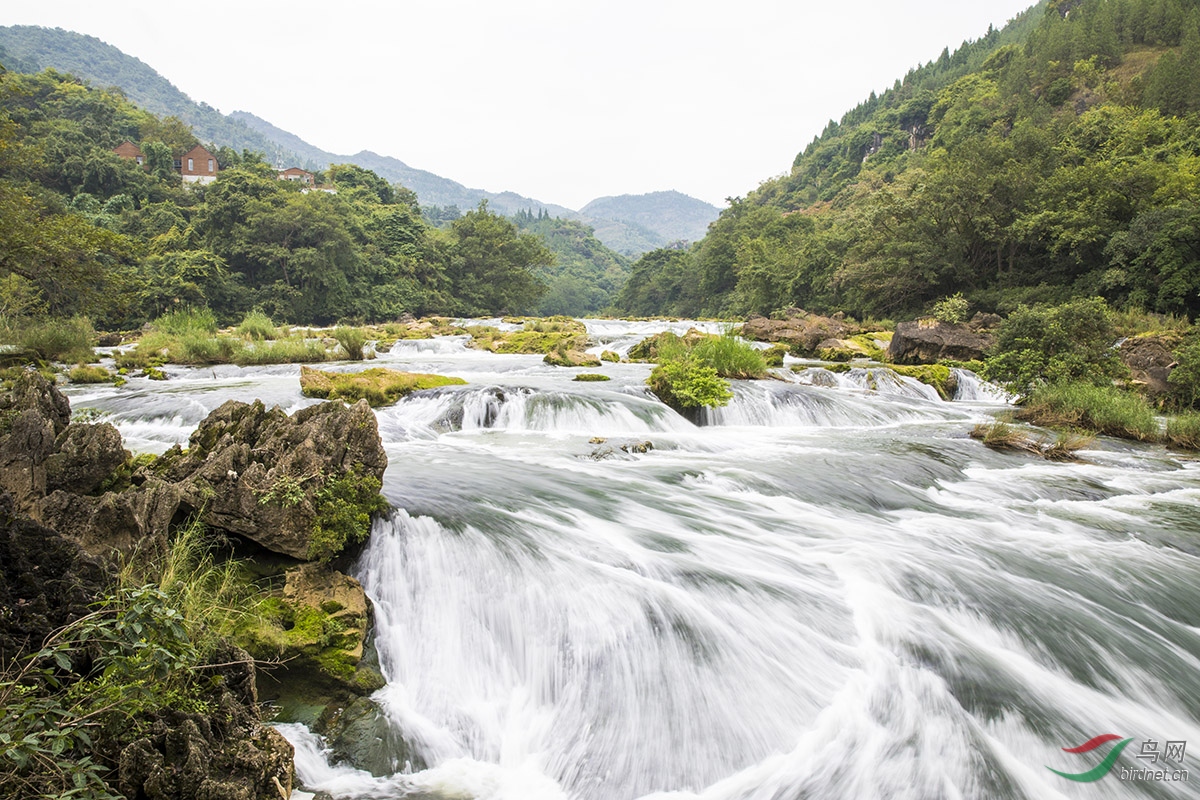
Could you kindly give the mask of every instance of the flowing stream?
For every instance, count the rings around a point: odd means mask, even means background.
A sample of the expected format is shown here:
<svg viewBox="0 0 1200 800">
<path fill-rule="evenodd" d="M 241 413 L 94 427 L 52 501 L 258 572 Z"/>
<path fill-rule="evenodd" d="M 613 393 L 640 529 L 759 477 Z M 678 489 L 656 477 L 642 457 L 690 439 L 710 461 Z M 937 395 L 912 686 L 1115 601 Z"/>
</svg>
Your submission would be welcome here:
<svg viewBox="0 0 1200 800">
<path fill-rule="evenodd" d="M 502 356 L 468 350 L 460 337 L 401 343 L 371 365 L 461 376 L 469 385 L 421 393 L 376 413 L 390 460 L 383 491 L 396 510 L 378 523 L 355 571 L 376 605 L 376 648 L 388 684 L 374 699 L 426 768 L 397 763 L 381 777 L 328 761 L 319 740 L 300 726 L 281 726 L 297 746 L 297 774 L 307 789 L 342 798 L 476 798 L 480 800 L 790 800 L 802 798 L 1178 798 L 1200 796 L 1200 768 L 1187 780 L 1121 780 L 1120 769 L 1153 766 L 1135 757 L 1145 740 L 1187 742 L 1186 769 L 1200 751 L 1200 465 L 1159 448 L 1098 439 L 1080 463 L 1060 464 L 990 451 L 966 434 L 1003 407 L 1002 396 L 960 373 L 960 400 L 946 403 L 921 384 L 882 374 L 779 371 L 784 380 L 735 384 L 736 399 L 693 424 L 656 402 L 643 387 L 649 365 L 605 363 L 606 383 L 571 382 L 576 370 L 547 367 L 538 356 Z M 258 398 L 291 411 L 310 402 L 299 394 L 297 366 L 169 370 L 169 382 L 71 388 L 71 402 L 117 424 L 133 449 L 159 451 L 185 438 L 205 414 L 227 399 Z M 1134 739 L 1111 774 L 1087 784 L 1050 772 L 1086 773 L 1106 751 L 1062 752 L 1106 732 Z M 662 323 L 588 322 L 599 347 L 623 352 Z"/>
</svg>

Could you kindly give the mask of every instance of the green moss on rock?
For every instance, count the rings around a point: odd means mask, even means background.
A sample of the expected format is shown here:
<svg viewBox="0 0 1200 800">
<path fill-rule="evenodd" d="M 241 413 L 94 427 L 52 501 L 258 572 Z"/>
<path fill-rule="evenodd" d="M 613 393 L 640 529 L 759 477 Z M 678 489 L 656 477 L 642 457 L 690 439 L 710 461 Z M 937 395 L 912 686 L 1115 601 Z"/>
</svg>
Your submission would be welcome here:
<svg viewBox="0 0 1200 800">
<path fill-rule="evenodd" d="M 365 398 L 372 407 L 388 405 L 415 391 L 451 385 L 465 385 L 466 381 L 460 378 L 429 374 L 401 372 L 384 368 L 374 368 L 352 373 L 334 373 L 302 366 L 300 380 L 302 392 L 305 396 L 352 402 Z"/>
</svg>

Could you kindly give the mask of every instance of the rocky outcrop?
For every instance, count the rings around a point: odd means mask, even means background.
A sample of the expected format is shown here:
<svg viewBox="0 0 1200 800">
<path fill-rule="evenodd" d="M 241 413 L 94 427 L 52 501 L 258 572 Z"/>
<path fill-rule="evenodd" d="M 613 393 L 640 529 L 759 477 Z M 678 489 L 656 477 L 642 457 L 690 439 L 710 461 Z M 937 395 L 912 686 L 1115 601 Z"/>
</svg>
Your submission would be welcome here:
<svg viewBox="0 0 1200 800">
<path fill-rule="evenodd" d="M 932 363 L 942 360 L 970 361 L 983 359 L 985 353 L 994 343 L 994 336 L 983 330 L 975 330 L 969 325 L 943 322 L 929 319 L 898 323 L 888 350 L 889 360 L 899 364 L 913 364 Z"/>
<path fill-rule="evenodd" d="M 364 400 L 348 408 L 340 403 L 327 403 L 302 409 L 290 417 L 278 408 L 266 409 L 260 401 L 248 404 L 230 400 L 212 412 L 191 435 L 187 452 L 176 448 L 163 455 L 152 471 L 179 491 L 179 508 L 189 513 L 199 513 L 206 524 L 249 540 L 268 550 L 304 561 L 312 557 L 313 537 L 325 504 L 340 499 L 327 497 L 332 482 L 349 478 L 353 484 L 374 485 L 374 497 L 387 464 L 373 412 Z"/>
<path fill-rule="evenodd" d="M 846 322 L 840 314 L 830 317 L 810 313 L 801 309 L 791 308 L 783 319 L 775 319 L 759 316 L 750 316 L 739 332 L 745 338 L 759 341 L 785 343 L 794 356 L 815 356 L 827 340 L 842 340 L 865 331 L 860 327 Z"/>
<path fill-rule="evenodd" d="M 262 800 L 289 797 L 292 787 L 294 747 L 275 729 L 260 725 L 253 662 L 245 652 L 231 646 L 214 659 L 222 665 L 213 672 L 217 678 L 209 701 L 218 711 L 205 715 L 174 711 L 165 711 L 151 724 L 148 734 L 123 748 L 119 756 L 118 787 L 128 797 L 149 800 Z"/>
<path fill-rule="evenodd" d="M 1168 394 L 1172 388 L 1168 382 L 1169 374 L 1176 364 L 1176 359 L 1172 350 L 1178 345 L 1179 336 L 1170 334 L 1162 335 L 1153 334 L 1127 338 L 1120 344 L 1118 351 L 1120 359 L 1130 370 L 1132 383 L 1151 396 Z"/>
<path fill-rule="evenodd" d="M 595 367 L 601 365 L 601 361 L 593 355 L 580 350 L 557 350 L 549 353 L 543 358 L 544 363 L 555 366 L 574 367 Z"/>
</svg>

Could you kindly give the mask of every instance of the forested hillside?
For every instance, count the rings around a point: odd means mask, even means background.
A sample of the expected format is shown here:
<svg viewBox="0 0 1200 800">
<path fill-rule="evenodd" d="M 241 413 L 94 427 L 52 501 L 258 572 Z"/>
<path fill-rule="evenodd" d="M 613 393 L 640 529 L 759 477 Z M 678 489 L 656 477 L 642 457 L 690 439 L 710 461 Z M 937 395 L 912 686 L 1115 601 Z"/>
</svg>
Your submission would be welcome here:
<svg viewBox="0 0 1200 800">
<path fill-rule="evenodd" d="M 297 165 L 312 169 L 323 165 L 304 159 L 240 121 L 227 116 L 204 103 L 194 101 L 144 62 L 96 38 L 69 31 L 33 26 L 0 26 L 0 62 L 15 71 L 34 72 L 49 68 L 75 75 L 98 87 L 117 87 L 138 106 L 161 117 L 173 116 L 180 119 L 205 141 L 215 142 L 239 151 L 246 149 L 262 154 L 270 164 Z"/>
<path fill-rule="evenodd" d="M 513 223 L 481 206 L 439 230 L 424 221 L 412 193 L 357 165 L 334 165 L 322 176 L 337 192 L 304 192 L 298 184 L 277 179 L 276 172 L 256 156 L 215 147 L 221 173 L 211 185 L 183 185 L 171 162 L 198 141 L 192 131 L 174 118 L 164 120 L 134 106 L 117 93 L 91 88 L 74 78 L 50 71 L 34 74 L 0 73 L 0 323 L 10 326 L 37 315 L 89 314 L 102 327 L 129 328 L 175 308 L 207 305 L 228 321 L 257 306 L 279 322 L 326 323 L 341 319 L 386 320 L 407 313 L 476 314 L 531 311 L 546 288 L 533 271 L 548 268 L 554 257 L 536 236 L 519 232 Z M 146 156 L 146 169 L 112 152 L 125 139 L 139 144 Z"/>
<path fill-rule="evenodd" d="M 1197 0 L 1056 0 L 1033 7 L 1007 26 L 917 69 L 828 126 L 797 158 L 789 175 L 768 181 L 724 211 L 704 241 L 686 252 L 655 252 L 638 261 L 618 305 L 636 314 L 766 314 L 790 306 L 880 316 L 919 314 L 939 299 L 961 291 L 976 308 L 1006 312 L 1024 303 L 1100 294 L 1114 304 L 1194 316 L 1200 309 L 1200 4 Z"/>
<path fill-rule="evenodd" d="M 520 230 L 540 236 L 555 256 L 555 264 L 537 269 L 537 273 L 548 289 L 536 308 L 537 314 L 580 316 L 594 315 L 610 307 L 629 275 L 630 261 L 609 249 L 597 238 L 592 228 L 578 221 L 553 217 L 544 212 L 523 211 L 513 218 Z"/>
</svg>

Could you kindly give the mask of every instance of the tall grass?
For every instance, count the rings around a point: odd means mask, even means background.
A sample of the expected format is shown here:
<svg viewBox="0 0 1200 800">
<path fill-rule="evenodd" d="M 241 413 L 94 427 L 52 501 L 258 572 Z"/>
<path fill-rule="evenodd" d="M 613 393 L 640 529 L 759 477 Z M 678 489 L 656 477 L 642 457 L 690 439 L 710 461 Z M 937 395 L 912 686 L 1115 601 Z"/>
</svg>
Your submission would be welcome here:
<svg viewBox="0 0 1200 800">
<path fill-rule="evenodd" d="M 300 338 L 289 338 L 260 343 L 240 349 L 233 355 L 233 362 L 240 366 L 250 366 L 285 363 L 314 363 L 326 361 L 329 355 L 325 348 L 319 341 Z"/>
<path fill-rule="evenodd" d="M 754 379 L 764 377 L 767 372 L 767 364 L 763 353 L 740 338 L 731 329 L 724 332 L 719 336 L 706 338 L 696 343 L 691 350 L 692 355 L 703 365 L 714 368 L 720 377 L 736 379 Z"/>
<path fill-rule="evenodd" d="M 189 308 L 167 313 L 154 320 L 151 324 L 154 330 L 174 336 L 182 336 L 192 334 L 215 334 L 218 328 L 216 317 L 210 309 L 206 308 L 193 309 Z"/>
<path fill-rule="evenodd" d="M 332 331 L 332 336 L 346 353 L 348 359 L 358 361 L 363 360 L 365 356 L 364 351 L 364 346 L 367 340 L 366 336 L 362 329 L 348 326 L 338 326 Z"/>
<path fill-rule="evenodd" d="M 1195 450 L 1200 450 L 1200 412 L 1193 412 L 1189 411 L 1169 419 L 1167 426 L 1166 437 L 1169 443 L 1178 447 Z"/>
<path fill-rule="evenodd" d="M 260 310 L 256 309 L 246 313 L 234 332 L 243 339 L 254 341 L 272 340 L 277 338 L 276 327 L 271 319 Z"/>
<path fill-rule="evenodd" d="M 1105 387 L 1079 382 L 1061 382 L 1037 388 L 1016 415 L 1020 419 L 1052 427 L 1081 428 L 1118 437 L 1146 441 L 1158 441 L 1161 437 L 1161 429 L 1154 412 L 1147 402 L 1140 396 L 1111 387 Z"/>
<path fill-rule="evenodd" d="M 69 319 L 49 319 L 30 322 L 10 329 L 4 337 L 6 341 L 29 351 L 41 360 L 68 362 L 92 362 L 97 360 L 93 349 L 95 333 L 90 322 L 86 317 L 77 316 Z"/>
</svg>

